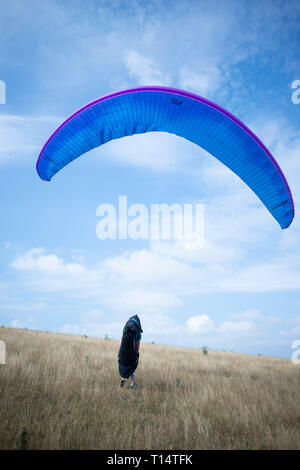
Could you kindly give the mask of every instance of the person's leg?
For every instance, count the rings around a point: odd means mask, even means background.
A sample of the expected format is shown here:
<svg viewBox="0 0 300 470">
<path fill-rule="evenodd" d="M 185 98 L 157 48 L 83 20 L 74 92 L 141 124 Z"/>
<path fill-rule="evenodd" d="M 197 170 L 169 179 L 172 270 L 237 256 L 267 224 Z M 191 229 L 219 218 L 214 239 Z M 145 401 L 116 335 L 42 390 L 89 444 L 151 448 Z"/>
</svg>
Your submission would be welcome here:
<svg viewBox="0 0 300 470">
<path fill-rule="evenodd" d="M 137 371 L 134 371 L 131 376 L 131 388 L 136 388 L 135 379 L 135 372 Z"/>
<path fill-rule="evenodd" d="M 126 379 L 127 378 L 122 377 L 121 382 L 121 387 L 123 387 L 125 383 Z"/>
</svg>

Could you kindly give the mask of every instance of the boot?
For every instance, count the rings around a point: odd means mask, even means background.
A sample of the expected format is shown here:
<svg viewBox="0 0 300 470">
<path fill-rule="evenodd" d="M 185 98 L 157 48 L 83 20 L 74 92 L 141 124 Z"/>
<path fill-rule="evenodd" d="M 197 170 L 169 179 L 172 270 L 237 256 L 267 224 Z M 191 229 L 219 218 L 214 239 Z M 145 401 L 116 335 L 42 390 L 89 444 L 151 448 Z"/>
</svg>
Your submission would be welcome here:
<svg viewBox="0 0 300 470">
<path fill-rule="evenodd" d="M 127 378 L 123 378 L 122 377 L 120 386 L 123 387 L 125 383 L 126 379 Z"/>
</svg>

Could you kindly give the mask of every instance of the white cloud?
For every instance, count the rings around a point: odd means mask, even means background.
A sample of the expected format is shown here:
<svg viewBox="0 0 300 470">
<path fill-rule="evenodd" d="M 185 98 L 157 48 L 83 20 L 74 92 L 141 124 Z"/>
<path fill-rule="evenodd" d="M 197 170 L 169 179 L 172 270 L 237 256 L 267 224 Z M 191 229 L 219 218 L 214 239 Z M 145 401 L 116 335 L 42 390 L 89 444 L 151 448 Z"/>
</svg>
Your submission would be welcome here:
<svg viewBox="0 0 300 470">
<path fill-rule="evenodd" d="M 298 316 L 297 316 L 285 322 L 285 326 L 289 327 L 288 328 L 279 332 L 280 336 L 285 337 L 288 339 L 286 340 L 292 341 L 300 338 L 300 317 Z"/>
<path fill-rule="evenodd" d="M 12 321 L 11 320 L 10 326 L 14 328 L 23 328 L 27 327 L 32 328 L 34 327 L 34 323 L 36 323 L 36 321 L 35 317 L 31 316 L 26 317 L 28 318 L 20 319 L 16 319 Z"/>
<path fill-rule="evenodd" d="M 266 324 L 257 326 L 259 325 L 254 321 L 248 321 L 244 320 L 240 321 L 225 321 L 218 324 L 205 314 L 196 316 L 190 317 L 186 322 L 186 328 L 180 330 L 185 332 L 191 344 L 200 347 L 200 341 L 212 348 L 222 349 L 220 348 L 232 349 L 232 347 L 237 347 L 241 348 L 246 344 L 257 344 L 258 341 L 262 341 L 263 344 L 271 338 Z"/>
<path fill-rule="evenodd" d="M 149 313 L 145 312 L 141 313 L 137 311 L 141 319 L 142 327 L 144 331 L 143 336 L 143 341 L 150 341 L 161 342 L 169 344 L 181 344 L 182 337 L 185 337 L 185 346 L 200 347 L 201 343 L 206 344 L 213 349 L 220 349 L 224 348 L 229 349 L 235 348 L 242 349 L 250 344 L 254 348 L 278 345 L 280 341 L 278 335 L 274 338 L 274 330 L 270 330 L 267 316 L 257 315 L 257 322 L 244 320 L 240 321 L 226 321 L 218 323 L 205 314 L 191 317 L 184 323 L 179 321 L 175 321 L 173 316 L 162 313 L 155 312 Z M 72 324 L 66 324 L 60 328 L 60 332 L 75 334 L 104 337 L 106 333 L 110 338 L 119 339 L 121 336 L 125 322 L 129 319 L 129 311 L 120 315 L 115 315 L 115 320 L 111 321 L 107 313 L 94 321 L 89 321 L 83 315 L 80 322 Z M 291 321 L 291 328 L 285 331 L 281 331 L 282 344 L 288 345 L 295 338 L 299 332 L 299 326 Z M 243 317 L 244 312 L 239 315 Z"/>
<path fill-rule="evenodd" d="M 249 335 L 256 331 L 256 327 L 255 323 L 248 321 L 228 322 L 224 322 L 217 326 L 215 324 L 209 317 L 208 315 L 205 314 L 193 317 L 192 317 L 187 320 L 186 324 L 189 332 L 193 334 L 203 335 L 204 334 L 211 338 L 219 339 L 219 337 L 235 337 L 238 335 Z"/>
<path fill-rule="evenodd" d="M 144 329 L 144 337 L 149 340 L 151 340 L 151 335 L 152 337 L 163 336 L 168 337 L 172 336 L 174 337 L 178 335 L 182 334 L 182 326 L 176 323 L 172 317 L 163 313 L 163 309 L 158 308 L 156 311 L 150 312 L 146 312 L 140 315 L 143 331 Z"/>
<path fill-rule="evenodd" d="M 161 85 L 165 86 L 169 85 L 170 81 L 170 76 L 162 72 L 155 63 L 153 59 L 146 57 L 133 50 L 131 50 L 126 52 L 124 59 L 124 63 L 129 71 L 130 76 L 136 80 L 138 85 Z"/>
<path fill-rule="evenodd" d="M 217 91 L 222 85 L 224 81 L 224 78 L 220 69 L 220 68 L 215 65 L 206 64 L 202 64 L 201 68 L 197 67 L 185 66 L 180 70 L 180 75 L 179 82 L 181 88 L 200 94 L 204 97 L 208 97 Z"/>
<path fill-rule="evenodd" d="M 56 255 L 49 253 L 43 248 L 34 248 L 16 257 L 10 266 L 22 274 L 26 274 L 24 283 L 28 288 L 44 292 L 51 291 L 64 291 L 73 296 L 85 298 L 98 298 L 102 305 L 117 309 L 120 312 L 128 311 L 128 307 L 151 313 L 159 310 L 163 312 L 181 305 L 182 301 L 175 290 L 181 283 L 181 276 L 185 275 L 189 278 L 188 272 L 194 269 L 170 258 L 163 261 L 158 254 L 153 254 L 145 250 L 124 254 L 120 256 L 106 259 L 102 262 L 89 267 L 78 263 L 69 263 Z M 93 314 L 101 313 L 97 310 Z"/>
<path fill-rule="evenodd" d="M 253 266 L 240 267 L 238 272 L 232 272 L 230 278 L 222 279 L 221 284 L 222 290 L 234 291 L 255 292 L 282 291 L 287 290 L 300 289 L 300 279 L 299 275 L 300 265 L 300 260 L 299 256 L 282 256 L 266 263 L 257 261 Z"/>
<path fill-rule="evenodd" d="M 90 336 L 103 336 L 106 334 L 110 337 L 116 339 L 120 338 L 122 333 L 123 328 L 130 315 L 137 312 L 139 315 L 144 332 L 143 335 L 143 340 L 147 341 L 151 341 L 159 335 L 160 338 L 167 337 L 171 335 L 177 336 L 182 330 L 182 325 L 176 324 L 172 318 L 166 314 L 153 311 L 143 308 L 141 314 L 139 310 L 131 312 L 127 309 L 121 314 L 115 314 L 115 321 L 111 321 L 110 316 L 106 314 L 101 315 L 101 318 L 87 318 L 86 314 L 83 314 L 79 323 L 73 324 L 65 324 L 60 329 L 61 332 L 81 335 L 86 334 Z"/>
<path fill-rule="evenodd" d="M 28 273 L 24 279 L 27 286 L 40 291 L 65 291 L 75 297 L 101 297 L 102 304 L 112 303 L 117 308 L 121 310 L 123 305 L 127 304 L 142 310 L 143 305 L 148 305 L 149 311 L 155 311 L 159 306 L 166 311 L 181 305 L 185 296 L 207 292 L 264 292 L 281 291 L 300 288 L 299 272 L 300 268 L 300 256 L 290 255 L 253 263 L 249 261 L 240 267 L 238 258 L 231 257 L 230 262 L 224 262 L 224 258 L 199 256 L 194 259 L 178 259 L 172 250 L 164 249 L 160 247 L 158 251 L 144 249 L 139 251 L 126 252 L 119 256 L 109 258 L 90 266 L 77 263 L 68 262 L 54 254 L 48 253 L 42 248 L 35 248 L 20 255 L 11 263 L 11 267 L 24 274 Z"/>
<path fill-rule="evenodd" d="M 190 335 L 191 344 L 196 345 L 200 339 L 211 347 L 229 348 L 244 341 L 253 344 L 272 344 L 271 329 L 283 323 L 276 317 L 267 317 L 255 308 L 233 314 L 219 324 L 207 315 L 203 314 L 190 317 L 184 324 L 174 320 L 178 309 L 183 310 L 185 297 L 195 293 L 220 291 L 261 291 L 285 289 L 297 282 L 297 275 L 287 280 L 287 276 L 291 271 L 290 264 L 293 259 L 280 261 L 276 271 L 276 263 L 263 264 L 236 270 L 234 263 L 231 267 L 214 264 L 183 262 L 174 257 L 147 250 L 126 253 L 103 261 L 93 266 L 78 265 L 74 271 L 72 263 L 47 252 L 44 248 L 36 248 L 19 255 L 11 265 L 21 274 L 29 277 L 21 282 L 30 289 L 36 289 L 43 292 L 55 291 L 92 301 L 97 308 L 83 311 L 79 320 L 73 323 L 67 323 L 61 328 L 61 332 L 102 336 L 107 333 L 110 337 L 119 338 L 129 312 L 140 314 L 145 328 L 145 339 L 149 341 L 159 338 L 162 342 L 172 337 L 176 343 L 184 334 Z M 281 336 L 286 341 L 298 334 L 299 327 L 297 322 L 281 332 Z M 24 321 L 19 319 L 11 325 L 29 326 L 29 320 Z M 286 276 L 281 278 L 285 262 Z M 112 313 L 115 321 L 110 321 Z"/>
<path fill-rule="evenodd" d="M 149 168 L 156 171 L 171 173 L 175 171 L 182 171 L 187 172 L 187 168 L 189 168 L 192 161 L 195 161 L 196 156 L 192 144 L 180 137 L 166 133 L 160 132 L 150 132 L 143 134 L 138 134 L 111 141 L 105 145 L 101 151 L 104 158 L 117 161 L 121 165 L 131 166 L 139 168 Z"/>
<path fill-rule="evenodd" d="M 212 333 L 215 331 L 215 327 L 213 322 L 212 321 L 207 315 L 200 315 L 198 316 L 192 317 L 187 320 L 186 324 L 188 328 L 191 333 L 198 333 L 202 334 L 207 333 Z"/>
<path fill-rule="evenodd" d="M 190 279 L 198 272 L 194 268 L 186 263 L 183 263 L 171 257 L 163 256 L 145 249 L 125 254 L 105 260 L 104 264 L 107 269 L 118 276 L 124 283 L 127 280 L 135 282 L 137 286 L 145 286 L 148 290 L 154 285 L 158 287 L 168 283 L 174 285 L 177 289 L 184 278 Z"/>
<path fill-rule="evenodd" d="M 63 120 L 61 118 L 45 116 L 37 117 L 28 116 L 8 115 L 2 114 L 0 117 L 0 163 L 9 163 L 18 160 L 18 162 L 23 161 L 24 153 L 32 155 L 32 153 L 36 153 L 38 158 L 39 152 L 47 139 L 51 133 Z"/>
<path fill-rule="evenodd" d="M 24 322 L 17 319 L 16 319 L 14 320 L 9 324 L 13 327 L 16 328 L 24 328 L 25 325 Z"/>
<path fill-rule="evenodd" d="M 44 248 L 34 248 L 17 257 L 11 264 L 12 267 L 21 271 L 34 271 L 37 273 L 41 273 L 49 276 L 60 277 L 58 276 L 77 277 L 85 275 L 85 269 L 80 263 L 65 263 L 64 260 L 53 254 L 48 254 Z"/>
</svg>

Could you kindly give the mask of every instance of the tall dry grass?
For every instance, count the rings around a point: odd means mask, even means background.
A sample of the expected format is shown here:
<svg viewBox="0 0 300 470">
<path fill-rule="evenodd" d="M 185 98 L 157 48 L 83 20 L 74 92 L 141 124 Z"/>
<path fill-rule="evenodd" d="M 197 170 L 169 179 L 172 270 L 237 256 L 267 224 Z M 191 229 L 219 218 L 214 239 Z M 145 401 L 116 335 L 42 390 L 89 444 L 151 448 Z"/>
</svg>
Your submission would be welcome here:
<svg viewBox="0 0 300 470">
<path fill-rule="evenodd" d="M 33 331 L 5 328 L 0 330 L 0 338 L 7 343 L 7 365 L 0 365 L 0 390 L 1 398 L 0 421 L 0 449 L 10 449 L 24 447 L 31 449 L 216 449 L 300 449 L 299 369 L 288 360 L 224 352 L 210 351 L 206 357 L 201 350 L 146 344 L 141 345 L 140 363 L 137 374 L 138 390 L 131 390 L 128 385 L 121 389 L 117 366 L 118 341 Z M 22 428 L 28 431 L 22 441 Z"/>
</svg>

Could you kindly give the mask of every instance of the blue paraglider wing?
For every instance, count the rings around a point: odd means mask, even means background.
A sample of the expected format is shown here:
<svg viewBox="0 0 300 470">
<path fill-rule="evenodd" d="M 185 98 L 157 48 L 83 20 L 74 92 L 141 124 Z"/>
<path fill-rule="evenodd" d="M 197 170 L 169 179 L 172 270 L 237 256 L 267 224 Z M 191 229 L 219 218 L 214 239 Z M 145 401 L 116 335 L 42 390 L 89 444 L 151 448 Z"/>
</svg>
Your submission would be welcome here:
<svg viewBox="0 0 300 470">
<path fill-rule="evenodd" d="M 287 228 L 292 222 L 294 215 L 294 204 L 288 184 L 277 162 L 261 141 L 238 119 L 230 113 L 214 103 L 199 96 L 185 91 L 163 87 L 140 87 L 120 91 L 103 97 L 87 105 L 72 115 L 56 130 L 43 147 L 37 162 L 37 172 L 42 179 L 48 181 L 62 168 L 86 152 L 111 140 L 135 134 L 156 131 L 172 133 L 191 141 L 203 148 L 232 170 L 254 191 L 283 229 Z"/>
</svg>

